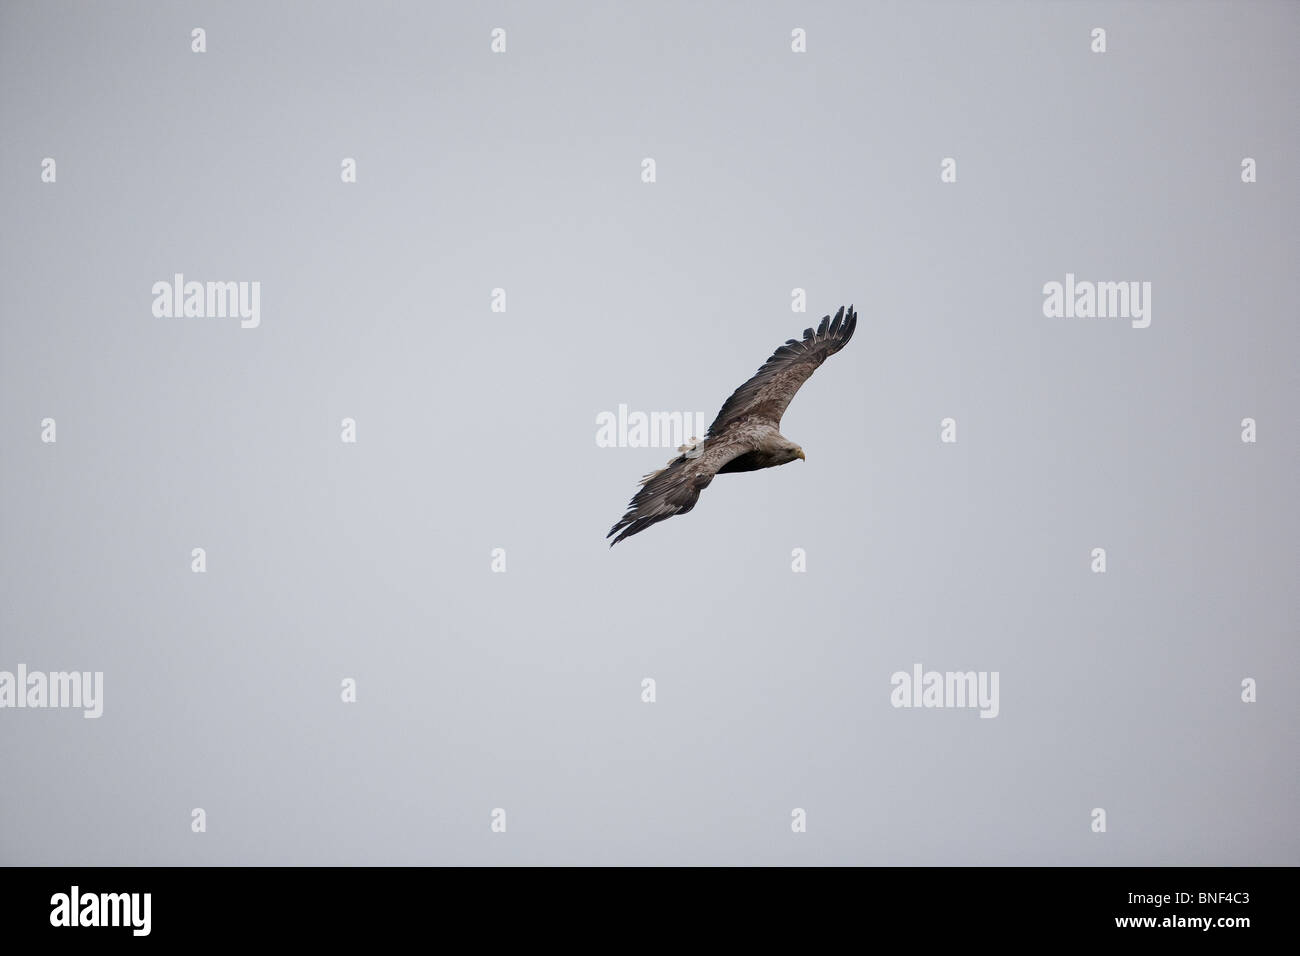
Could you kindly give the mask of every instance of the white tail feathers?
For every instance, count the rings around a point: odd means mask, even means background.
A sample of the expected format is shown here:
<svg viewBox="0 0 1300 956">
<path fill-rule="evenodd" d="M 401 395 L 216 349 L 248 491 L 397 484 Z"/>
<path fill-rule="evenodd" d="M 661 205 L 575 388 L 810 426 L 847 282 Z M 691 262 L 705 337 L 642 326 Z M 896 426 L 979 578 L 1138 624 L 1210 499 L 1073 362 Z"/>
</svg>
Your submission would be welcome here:
<svg viewBox="0 0 1300 956">
<path fill-rule="evenodd" d="M 669 461 L 666 466 L 643 476 L 639 483 L 641 486 L 646 484 L 683 458 L 690 459 L 699 458 L 703 453 L 705 442 L 693 436 L 686 444 L 679 446 L 677 450 L 679 454 Z"/>
<path fill-rule="evenodd" d="M 703 452 L 703 447 L 704 443 L 696 437 L 692 436 L 687 443 L 680 446 L 677 450 L 680 454 L 688 458 L 698 458 Z"/>
</svg>

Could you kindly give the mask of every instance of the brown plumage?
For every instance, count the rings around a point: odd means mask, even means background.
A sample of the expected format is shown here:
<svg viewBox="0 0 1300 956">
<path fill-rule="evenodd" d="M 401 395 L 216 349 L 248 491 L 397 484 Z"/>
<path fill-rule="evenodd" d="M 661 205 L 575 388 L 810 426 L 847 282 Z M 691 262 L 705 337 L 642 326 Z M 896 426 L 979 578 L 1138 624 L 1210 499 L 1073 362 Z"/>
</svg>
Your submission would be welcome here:
<svg viewBox="0 0 1300 956">
<path fill-rule="evenodd" d="M 816 329 L 806 328 L 802 340 L 791 339 L 777 349 L 758 371 L 728 398 L 701 442 L 686 447 L 664 468 L 643 477 L 641 490 L 632 498 L 627 512 L 606 535 L 615 537 L 610 546 L 672 516 L 689 512 L 716 475 L 774 467 L 804 457 L 802 449 L 779 433 L 780 420 L 798 389 L 829 356 L 835 354 L 851 339 L 856 325 L 856 312 L 851 306 L 840 308 L 833 320 L 827 314 Z"/>
</svg>

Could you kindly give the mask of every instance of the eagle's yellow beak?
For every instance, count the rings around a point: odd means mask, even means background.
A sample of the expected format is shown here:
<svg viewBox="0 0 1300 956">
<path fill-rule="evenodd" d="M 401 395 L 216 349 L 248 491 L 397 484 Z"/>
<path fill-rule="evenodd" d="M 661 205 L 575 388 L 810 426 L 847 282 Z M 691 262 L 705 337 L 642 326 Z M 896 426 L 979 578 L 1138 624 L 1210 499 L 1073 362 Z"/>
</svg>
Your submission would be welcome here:
<svg viewBox="0 0 1300 956">
<path fill-rule="evenodd" d="M 797 457 L 801 460 L 806 460 L 806 458 L 803 450 L 799 449 L 797 453 Z"/>
</svg>

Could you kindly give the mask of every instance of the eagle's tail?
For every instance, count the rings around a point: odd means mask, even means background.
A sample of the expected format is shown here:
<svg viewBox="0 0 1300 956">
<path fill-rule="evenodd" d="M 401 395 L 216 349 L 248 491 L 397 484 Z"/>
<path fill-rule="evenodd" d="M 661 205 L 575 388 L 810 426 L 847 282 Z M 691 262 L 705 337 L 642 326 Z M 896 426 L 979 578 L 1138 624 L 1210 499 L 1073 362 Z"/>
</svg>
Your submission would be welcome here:
<svg viewBox="0 0 1300 956">
<path fill-rule="evenodd" d="M 700 457 L 703 453 L 705 442 L 693 436 L 688 442 L 678 447 L 678 455 L 668 461 L 664 467 L 643 476 L 639 483 L 642 487 L 672 467 L 687 460 Z"/>
</svg>

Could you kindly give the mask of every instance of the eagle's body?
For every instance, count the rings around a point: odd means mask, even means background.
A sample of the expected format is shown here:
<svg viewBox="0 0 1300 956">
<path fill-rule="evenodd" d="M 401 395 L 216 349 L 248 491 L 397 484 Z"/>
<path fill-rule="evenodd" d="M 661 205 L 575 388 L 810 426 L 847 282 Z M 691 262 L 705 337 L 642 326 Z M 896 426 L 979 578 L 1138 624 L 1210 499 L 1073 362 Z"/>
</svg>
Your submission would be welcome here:
<svg viewBox="0 0 1300 956">
<path fill-rule="evenodd" d="M 688 513 L 716 474 L 759 470 L 805 458 L 801 448 L 779 433 L 780 419 L 800 386 L 830 356 L 845 346 L 856 328 L 856 313 L 851 306 L 839 310 L 834 319 L 825 316 L 816 331 L 806 328 L 802 341 L 791 339 L 781 346 L 751 379 L 738 388 L 725 403 L 702 441 L 687 447 L 664 468 L 644 477 L 641 490 L 632 498 L 627 512 L 607 535 L 615 543 L 671 516 Z"/>
</svg>

